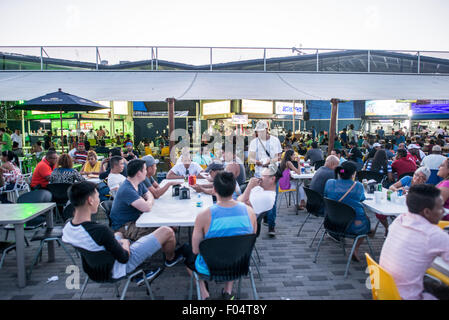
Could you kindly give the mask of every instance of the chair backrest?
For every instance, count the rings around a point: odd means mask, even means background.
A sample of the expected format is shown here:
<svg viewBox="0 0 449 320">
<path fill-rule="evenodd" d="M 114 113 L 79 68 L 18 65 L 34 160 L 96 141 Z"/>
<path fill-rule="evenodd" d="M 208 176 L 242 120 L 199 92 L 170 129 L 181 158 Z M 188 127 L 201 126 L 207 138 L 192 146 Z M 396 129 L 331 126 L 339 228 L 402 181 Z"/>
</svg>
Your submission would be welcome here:
<svg viewBox="0 0 449 320">
<path fill-rule="evenodd" d="M 100 205 L 103 209 L 105 211 L 105 215 L 107 216 L 109 222 L 109 226 L 111 226 L 112 222 L 111 223 L 110 215 L 113 203 L 113 201 L 111 200 L 101 201 Z"/>
<path fill-rule="evenodd" d="M 82 266 L 84 271 L 92 281 L 99 282 L 108 282 L 112 281 L 112 271 L 115 260 L 111 253 L 104 251 L 99 251 L 95 252 L 86 250 L 82 248 L 76 247 L 75 248 L 81 255 L 82 262 Z"/>
<path fill-rule="evenodd" d="M 69 188 L 72 184 L 64 183 L 55 183 L 53 184 L 49 184 L 48 183 L 47 188 L 51 193 L 53 197 L 53 201 L 59 203 L 59 204 L 63 203 L 65 204 L 68 200 L 68 192 L 67 192 Z"/>
<path fill-rule="evenodd" d="M 314 215 L 318 215 L 322 210 L 324 204 L 323 203 L 323 196 L 319 193 L 307 187 L 303 187 L 304 190 L 307 198 L 306 208 L 308 212 Z"/>
<path fill-rule="evenodd" d="M 362 182 L 363 179 L 367 179 L 368 181 L 372 179 L 376 180 L 377 183 L 381 183 L 382 179 L 383 179 L 384 175 L 380 173 L 372 171 L 358 171 L 356 175 L 358 181 L 361 182 Z"/>
<path fill-rule="evenodd" d="M 51 202 L 52 200 L 52 194 L 47 190 L 43 189 L 39 189 L 20 195 L 18 199 L 17 198 L 17 203 L 42 203 Z M 45 215 L 40 215 L 27 222 L 26 225 L 28 227 L 36 227 L 42 225 L 46 220 L 46 219 Z"/>
<path fill-rule="evenodd" d="M 372 259 L 368 253 L 365 253 L 369 271 L 372 293 L 373 300 L 401 300 L 401 297 L 399 293 L 393 278 L 390 274 Z"/>
<path fill-rule="evenodd" d="M 399 176 L 398 179 L 399 180 L 406 176 L 410 176 L 413 177 L 414 173 L 415 172 L 406 172 L 408 173 L 404 173 Z"/>
<path fill-rule="evenodd" d="M 314 169 L 317 170 L 321 167 L 324 166 L 325 162 L 325 160 L 318 160 L 320 161 L 315 161 L 314 164 Z"/>
<path fill-rule="evenodd" d="M 355 218 L 356 214 L 355 210 L 350 206 L 344 203 L 333 200 L 327 198 L 323 198 L 325 206 L 325 213 L 324 226 L 326 229 L 339 234 L 344 234 Z"/>
<path fill-rule="evenodd" d="M 263 219 L 268 213 L 270 211 L 268 211 L 260 213 L 257 217 L 257 226 L 256 237 L 259 237 L 261 230 L 261 226 Z"/>
<path fill-rule="evenodd" d="M 427 182 L 425 183 L 429 184 L 436 185 L 442 181 L 443 179 L 437 175 L 438 171 L 439 170 L 434 169 L 430 169 L 431 173 L 429 178 Z"/>
<path fill-rule="evenodd" d="M 256 239 L 256 234 L 245 234 L 247 235 L 242 235 L 226 237 L 211 238 L 201 241 L 199 246 L 200 252 L 206 263 L 209 269 L 211 280 L 218 281 L 231 281 L 247 275 L 249 270 L 249 265 L 252 252 Z"/>
<path fill-rule="evenodd" d="M 17 203 L 39 203 L 52 202 L 52 195 L 50 191 L 43 189 L 39 189 L 21 195 L 17 200 Z"/>
<path fill-rule="evenodd" d="M 442 221 L 439 221 L 438 225 L 441 229 L 445 229 L 445 228 L 449 227 L 449 221 L 445 221 L 441 220 Z"/>
</svg>

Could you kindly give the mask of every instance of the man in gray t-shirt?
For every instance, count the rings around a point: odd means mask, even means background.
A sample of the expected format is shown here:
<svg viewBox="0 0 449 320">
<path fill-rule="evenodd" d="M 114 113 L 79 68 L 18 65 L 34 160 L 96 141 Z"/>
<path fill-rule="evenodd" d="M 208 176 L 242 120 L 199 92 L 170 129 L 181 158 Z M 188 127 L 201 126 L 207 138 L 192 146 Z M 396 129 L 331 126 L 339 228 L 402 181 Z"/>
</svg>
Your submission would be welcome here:
<svg viewBox="0 0 449 320">
<path fill-rule="evenodd" d="M 322 150 L 318 148 L 318 146 L 317 142 L 313 142 L 312 145 L 312 149 L 308 150 L 305 156 L 305 159 L 306 161 L 310 159 L 310 161 L 312 165 L 317 161 L 324 160 L 324 158 Z"/>
<path fill-rule="evenodd" d="M 311 182 L 309 188 L 323 195 L 326 182 L 330 179 L 334 179 L 335 175 L 334 170 L 339 164 L 339 158 L 333 155 L 331 155 L 326 158 L 325 165 L 319 168 L 314 175 Z"/>
</svg>

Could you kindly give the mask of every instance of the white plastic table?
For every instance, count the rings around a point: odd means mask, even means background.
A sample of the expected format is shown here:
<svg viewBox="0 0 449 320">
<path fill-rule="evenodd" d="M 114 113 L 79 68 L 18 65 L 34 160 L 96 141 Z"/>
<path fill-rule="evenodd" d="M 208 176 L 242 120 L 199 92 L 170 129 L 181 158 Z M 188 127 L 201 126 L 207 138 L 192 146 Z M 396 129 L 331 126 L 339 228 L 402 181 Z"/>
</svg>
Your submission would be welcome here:
<svg viewBox="0 0 449 320">
<path fill-rule="evenodd" d="M 434 268 L 447 276 L 449 276 L 449 263 L 445 262 L 441 257 L 437 257 L 433 262 L 431 266 L 433 268 Z"/>
<path fill-rule="evenodd" d="M 13 224 L 15 229 L 16 251 L 18 275 L 18 286 L 22 288 L 26 286 L 26 275 L 24 249 L 25 247 L 24 238 L 24 225 L 25 223 L 42 214 L 46 213 L 47 223 L 48 228 L 53 228 L 53 220 L 52 209 L 56 208 L 56 203 L 21 203 L 19 204 L 0 204 L 0 225 L 5 224 Z M 55 254 L 54 241 L 50 241 L 48 244 L 48 250 L 49 262 L 54 261 Z"/>
<path fill-rule="evenodd" d="M 160 198 L 155 200 L 154 204 L 150 212 L 143 213 L 136 222 L 136 227 L 150 227 L 171 226 L 190 227 L 194 226 L 195 220 L 197 215 L 206 208 L 210 207 L 213 203 L 212 196 L 201 193 L 201 198 L 203 202 L 202 207 L 196 207 L 197 197 L 198 193 L 194 189 L 190 188 L 190 199 L 179 200 L 179 197 L 172 197 L 172 186 Z M 203 179 L 197 179 L 197 184 L 208 184 L 207 180 Z M 166 179 L 161 182 L 160 186 L 163 187 L 168 181 L 172 181 L 173 179 L 169 180 Z M 174 180 L 184 185 L 184 180 L 174 179 Z"/>
</svg>

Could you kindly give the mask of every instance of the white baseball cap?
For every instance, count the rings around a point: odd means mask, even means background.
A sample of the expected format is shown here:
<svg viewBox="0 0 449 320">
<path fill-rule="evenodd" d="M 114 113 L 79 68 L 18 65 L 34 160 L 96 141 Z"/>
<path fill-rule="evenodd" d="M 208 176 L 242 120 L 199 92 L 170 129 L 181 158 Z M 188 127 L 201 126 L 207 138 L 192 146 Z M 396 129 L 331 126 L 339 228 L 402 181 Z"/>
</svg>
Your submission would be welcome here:
<svg viewBox="0 0 449 320">
<path fill-rule="evenodd" d="M 406 148 L 411 149 L 420 149 L 420 146 L 415 144 L 411 144 Z"/>
<path fill-rule="evenodd" d="M 376 143 L 373 144 L 373 148 L 380 147 L 381 147 L 381 144 L 376 142 Z"/>
<path fill-rule="evenodd" d="M 255 130 L 256 131 L 266 131 L 264 130 L 268 129 L 268 127 L 267 122 L 263 120 L 259 120 L 256 125 Z"/>
</svg>

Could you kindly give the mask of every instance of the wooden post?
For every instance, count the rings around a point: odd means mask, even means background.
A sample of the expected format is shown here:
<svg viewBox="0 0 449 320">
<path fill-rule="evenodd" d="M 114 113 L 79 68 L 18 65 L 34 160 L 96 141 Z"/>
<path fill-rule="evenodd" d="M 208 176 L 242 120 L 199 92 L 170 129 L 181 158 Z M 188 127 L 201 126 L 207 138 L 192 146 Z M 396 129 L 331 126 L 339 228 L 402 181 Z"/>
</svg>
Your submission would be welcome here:
<svg viewBox="0 0 449 320">
<path fill-rule="evenodd" d="M 328 156 L 334 148 L 334 142 L 336 134 L 336 124 L 338 109 L 338 99 L 331 99 L 332 107 L 330 125 L 329 132 L 328 151 Z"/>
<path fill-rule="evenodd" d="M 174 117 L 174 111 L 175 99 L 173 98 L 169 98 L 166 100 L 168 104 L 168 115 L 169 129 L 169 133 L 168 135 L 170 140 L 169 141 L 169 147 L 170 155 L 173 147 L 174 147 L 175 143 L 176 142 L 172 140 L 171 137 L 172 132 L 175 130 Z"/>
</svg>

